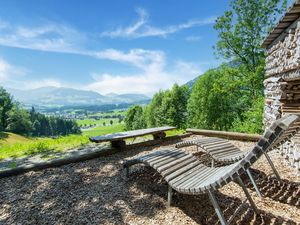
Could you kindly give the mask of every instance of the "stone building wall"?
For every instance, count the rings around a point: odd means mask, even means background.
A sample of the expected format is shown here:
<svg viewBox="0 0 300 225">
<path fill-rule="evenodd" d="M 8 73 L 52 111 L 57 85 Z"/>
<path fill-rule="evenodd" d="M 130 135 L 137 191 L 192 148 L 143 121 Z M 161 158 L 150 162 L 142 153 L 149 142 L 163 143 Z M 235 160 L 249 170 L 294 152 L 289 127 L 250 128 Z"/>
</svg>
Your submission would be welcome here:
<svg viewBox="0 0 300 225">
<path fill-rule="evenodd" d="M 264 83 L 265 89 L 265 95 L 266 99 L 265 102 L 264 123 L 267 128 L 275 120 L 280 118 L 284 113 L 300 113 L 300 22 L 297 22 L 296 28 L 289 29 L 286 36 L 282 39 L 272 44 L 266 51 L 267 56 L 266 61 L 266 71 Z M 285 144 L 282 151 L 288 161 L 299 170 L 300 164 L 299 165 L 300 155 L 300 135 L 299 138 L 294 139 L 290 142 Z"/>
</svg>

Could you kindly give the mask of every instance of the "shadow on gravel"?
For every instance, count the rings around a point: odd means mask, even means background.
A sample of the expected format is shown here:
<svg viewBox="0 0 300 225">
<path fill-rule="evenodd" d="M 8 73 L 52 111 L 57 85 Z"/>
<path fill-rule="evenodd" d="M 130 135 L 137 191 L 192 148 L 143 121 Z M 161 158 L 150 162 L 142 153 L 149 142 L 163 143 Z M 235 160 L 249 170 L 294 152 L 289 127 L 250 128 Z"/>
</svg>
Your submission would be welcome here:
<svg viewBox="0 0 300 225">
<path fill-rule="evenodd" d="M 292 205 L 300 209 L 300 183 L 298 182 L 294 182 L 287 180 L 283 179 L 280 181 L 273 176 L 266 175 L 265 173 L 259 170 L 251 169 L 251 171 L 256 182 L 261 192 L 264 197 L 268 197 L 272 199 L 281 203 Z M 246 186 L 252 190 L 255 191 L 253 186 L 249 180 L 248 179 L 246 183 L 245 181 Z"/>
<path fill-rule="evenodd" d="M 139 215 L 146 218 L 153 218 L 156 213 L 165 207 L 164 200 L 157 195 L 157 191 L 162 194 L 166 193 L 166 188 L 159 183 L 140 178 L 145 175 L 140 172 L 140 176 L 136 177 L 137 181 L 129 182 L 123 173 L 121 164 L 122 159 L 133 156 L 142 151 L 149 151 L 153 148 L 142 149 L 126 151 L 106 157 L 67 165 L 35 172 L 30 172 L 17 176 L 0 179 L 0 224 L 108 224 L 125 224 L 127 215 Z M 138 187 L 145 186 L 145 192 L 141 192 Z"/>
<path fill-rule="evenodd" d="M 219 224 L 217 216 L 209 200 L 209 196 L 205 194 L 201 195 L 185 195 L 176 192 L 173 197 L 172 207 L 177 207 L 198 224 Z M 162 207 L 166 207 L 167 199 L 167 184 L 155 170 L 149 167 L 141 166 L 141 170 L 131 173 L 128 182 L 136 184 L 143 193 L 149 193 L 153 196 L 153 192 L 164 199 Z M 240 212 L 236 215 L 231 224 L 238 224 L 242 225 L 246 224 L 263 225 L 273 224 L 278 225 L 285 224 L 294 225 L 298 224 L 295 221 L 286 219 L 280 216 L 276 216 L 271 213 L 260 210 L 260 214 L 256 215 L 249 204 L 245 204 L 242 208 Z M 215 194 L 226 219 L 229 219 L 236 209 L 241 206 L 242 202 L 241 199 L 227 196 L 219 192 Z M 157 207 L 153 205 L 147 207 Z"/>
<path fill-rule="evenodd" d="M 167 184 L 152 168 L 136 165 L 129 178 L 126 178 L 121 165 L 122 160 L 135 155 L 142 151 L 150 151 L 154 148 L 141 148 L 122 152 L 110 156 L 48 169 L 36 172 L 31 172 L 21 175 L 0 179 L 0 224 L 78 224 L 125 224 L 129 221 L 128 216 L 132 219 L 136 216 L 149 220 L 166 208 L 167 198 Z M 173 201 L 173 207 L 177 207 L 197 223 L 208 224 L 218 224 L 218 220 L 210 203 L 207 195 L 191 196 L 175 193 Z M 256 216 L 248 205 L 234 219 L 233 224 L 271 224 L 280 224 L 285 223 L 295 225 L 295 221 L 288 221 L 269 213 L 261 211 L 261 215 Z M 218 200 L 227 219 L 234 210 L 241 204 L 241 200 L 217 193 Z M 262 188 L 266 185 L 262 180 L 258 185 Z M 277 197 L 266 190 L 261 192 Z M 163 145 L 171 145 L 171 141 Z"/>
</svg>

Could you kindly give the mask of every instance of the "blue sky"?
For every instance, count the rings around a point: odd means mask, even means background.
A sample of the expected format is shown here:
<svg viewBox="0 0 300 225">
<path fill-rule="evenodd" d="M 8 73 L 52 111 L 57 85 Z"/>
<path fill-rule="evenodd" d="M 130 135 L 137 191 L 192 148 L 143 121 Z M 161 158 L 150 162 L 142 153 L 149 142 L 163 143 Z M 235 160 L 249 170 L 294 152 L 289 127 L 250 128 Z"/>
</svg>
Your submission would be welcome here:
<svg viewBox="0 0 300 225">
<path fill-rule="evenodd" d="M 217 34 L 213 28 L 215 19 L 222 14 L 229 6 L 229 0 L 217 0 L 214 5 L 211 1 L 188 0 L 184 1 L 159 0 L 145 1 L 103 1 L 91 0 L 87 1 L 79 0 L 70 1 L 50 0 L 1 0 L 0 5 L 0 84 L 6 87 L 22 89 L 30 89 L 46 86 L 69 87 L 96 91 L 102 94 L 113 93 L 142 93 L 150 95 L 159 90 L 169 88 L 176 82 L 182 84 L 194 78 L 208 69 L 215 67 L 220 63 L 214 55 L 212 47 L 217 40 Z"/>
</svg>

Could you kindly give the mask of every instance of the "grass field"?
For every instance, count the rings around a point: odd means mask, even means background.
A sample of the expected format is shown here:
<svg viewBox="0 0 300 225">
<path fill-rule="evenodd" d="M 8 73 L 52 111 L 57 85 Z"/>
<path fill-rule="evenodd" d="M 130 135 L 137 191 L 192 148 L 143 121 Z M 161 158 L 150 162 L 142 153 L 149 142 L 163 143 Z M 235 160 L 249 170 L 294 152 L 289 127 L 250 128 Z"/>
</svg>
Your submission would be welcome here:
<svg viewBox="0 0 300 225">
<path fill-rule="evenodd" d="M 103 125 L 103 121 L 104 123 L 105 121 L 106 125 L 111 123 L 110 122 L 111 120 L 113 121 L 113 125 L 114 124 L 118 123 L 118 119 L 98 119 L 100 120 L 90 119 L 85 119 L 83 120 L 76 120 L 76 121 L 79 126 L 88 125 L 92 125 L 96 124 L 99 125 Z"/>
<path fill-rule="evenodd" d="M 119 132 L 124 130 L 124 125 L 119 123 L 111 126 L 103 126 L 94 128 L 94 129 L 83 131 L 83 135 L 86 136 L 95 136 L 102 135 L 106 134 Z"/>
<path fill-rule="evenodd" d="M 57 152 L 62 152 L 67 150 L 85 145 L 90 143 L 89 138 L 91 136 L 106 135 L 104 134 L 120 132 L 124 130 L 124 124 L 116 124 L 112 126 L 100 126 L 93 129 L 84 131 L 81 135 L 71 135 L 63 137 L 54 138 L 29 138 L 14 134 L 10 133 L 0 133 L 0 160 L 8 158 L 16 158 L 36 154 L 42 154 L 46 156 L 50 153 Z M 167 131 L 167 136 L 170 136 L 184 133 L 184 130 L 176 130 L 172 131 Z M 152 135 L 149 135 L 144 137 L 152 140 Z"/>
<path fill-rule="evenodd" d="M 9 145 L 17 143 L 22 143 L 30 141 L 31 139 L 20 135 L 8 132 L 0 132 L 0 146 L 4 144 L 9 144 Z"/>
<path fill-rule="evenodd" d="M 11 157 L 16 158 L 20 157 L 34 154 L 38 153 L 47 154 L 54 152 L 64 151 L 70 149 L 87 144 L 89 141 L 88 137 L 83 135 L 68 135 L 70 136 L 61 137 L 53 139 L 51 138 L 39 138 L 27 140 L 24 142 L 17 142 L 13 144 L 4 144 L 0 145 L 0 159 L 3 159 Z"/>
</svg>

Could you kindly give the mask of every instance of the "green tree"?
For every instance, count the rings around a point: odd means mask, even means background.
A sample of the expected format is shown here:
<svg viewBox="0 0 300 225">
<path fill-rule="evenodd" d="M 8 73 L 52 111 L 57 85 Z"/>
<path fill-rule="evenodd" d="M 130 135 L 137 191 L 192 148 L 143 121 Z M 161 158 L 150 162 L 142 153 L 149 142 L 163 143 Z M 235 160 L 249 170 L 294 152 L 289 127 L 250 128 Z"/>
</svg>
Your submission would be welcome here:
<svg viewBox="0 0 300 225">
<path fill-rule="evenodd" d="M 234 131 L 251 133 L 255 134 L 259 134 L 263 132 L 263 121 L 264 97 L 259 97 L 252 105 L 251 109 L 243 113 L 243 120 L 239 119 L 241 118 L 236 118 L 236 119 L 233 124 L 234 130 Z"/>
<path fill-rule="evenodd" d="M 145 116 L 148 127 L 155 127 L 167 125 L 175 126 L 179 128 L 183 128 L 186 126 L 187 110 L 187 100 L 189 95 L 188 92 L 188 87 L 184 86 L 180 87 L 179 85 L 175 84 L 171 90 L 161 91 L 155 94 L 152 100 L 145 110 Z"/>
<path fill-rule="evenodd" d="M 246 81 L 247 87 L 251 93 L 251 96 L 255 99 L 263 94 L 264 65 L 265 61 L 264 51 L 261 47 L 261 43 L 265 35 L 270 31 L 278 17 L 286 8 L 287 0 L 231 0 L 231 9 L 225 12 L 222 16 L 218 17 L 214 27 L 217 30 L 219 39 L 215 46 L 217 55 L 222 57 L 227 60 L 236 61 L 240 66 L 240 73 Z"/>
<path fill-rule="evenodd" d="M 28 111 L 24 109 L 23 110 L 17 102 L 9 112 L 9 116 L 7 122 L 8 122 L 7 129 L 9 131 L 15 133 L 27 135 L 32 131 L 32 124 L 30 120 L 30 115 Z"/>
<path fill-rule="evenodd" d="M 2 131 L 7 129 L 8 123 L 9 113 L 12 109 L 14 105 L 13 98 L 4 88 L 0 87 L 0 132 L 2 129 Z"/>
<path fill-rule="evenodd" d="M 164 116 L 162 111 L 161 109 L 162 101 L 165 93 L 164 91 L 160 91 L 154 95 L 151 101 L 147 107 L 145 111 L 145 117 L 147 125 L 147 127 L 157 127 L 161 125 Z"/>
<path fill-rule="evenodd" d="M 186 125 L 187 109 L 188 89 L 185 85 L 181 87 L 176 84 L 175 84 L 170 91 L 166 91 L 164 94 L 162 99 L 160 113 L 161 111 L 161 120 L 159 121 L 159 125 L 166 125 L 175 126 L 178 128 L 184 128 Z"/>
<path fill-rule="evenodd" d="M 188 126 L 198 128 L 224 130 L 229 130 L 232 126 L 232 124 L 236 117 L 239 117 L 245 106 L 246 102 L 242 96 L 244 91 L 241 87 L 242 84 L 239 79 L 238 72 L 236 69 L 225 66 L 218 69 L 210 70 L 200 77 L 195 84 L 188 102 Z"/>
<path fill-rule="evenodd" d="M 144 115 L 144 111 L 142 107 L 138 105 L 136 105 L 129 108 L 126 113 L 124 121 L 125 123 L 125 130 L 134 130 L 139 129 L 146 128 L 146 124 Z"/>
</svg>

